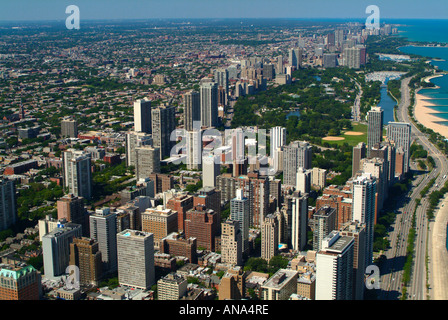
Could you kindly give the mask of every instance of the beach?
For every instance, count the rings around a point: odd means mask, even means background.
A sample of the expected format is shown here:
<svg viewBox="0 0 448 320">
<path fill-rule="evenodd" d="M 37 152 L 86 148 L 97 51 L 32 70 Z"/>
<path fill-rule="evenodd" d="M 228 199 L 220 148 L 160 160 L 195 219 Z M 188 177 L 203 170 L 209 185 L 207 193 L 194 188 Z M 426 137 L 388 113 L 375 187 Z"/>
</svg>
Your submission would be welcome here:
<svg viewBox="0 0 448 320">
<path fill-rule="evenodd" d="M 414 111 L 414 115 L 417 121 L 426 127 L 431 129 L 436 132 L 442 135 L 446 138 L 448 138 L 448 126 L 443 125 L 436 122 L 445 121 L 447 120 L 436 116 L 437 111 L 430 108 L 429 107 L 437 105 L 431 103 L 429 98 L 421 94 L 416 93 L 415 100 L 416 98 L 416 103 Z M 437 75 L 426 78 L 425 81 L 428 82 L 433 78 L 438 77 L 442 75 Z"/>
</svg>

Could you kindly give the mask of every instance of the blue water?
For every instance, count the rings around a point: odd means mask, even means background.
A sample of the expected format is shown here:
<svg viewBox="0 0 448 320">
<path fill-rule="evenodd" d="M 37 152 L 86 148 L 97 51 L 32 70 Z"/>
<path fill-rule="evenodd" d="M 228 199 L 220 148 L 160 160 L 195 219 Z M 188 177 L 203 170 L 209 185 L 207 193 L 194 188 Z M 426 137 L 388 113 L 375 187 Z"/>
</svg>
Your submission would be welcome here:
<svg viewBox="0 0 448 320">
<path fill-rule="evenodd" d="M 417 20 L 405 22 L 406 26 L 399 28 L 401 36 L 405 36 L 412 41 L 424 41 L 431 42 L 448 43 L 448 20 Z M 448 121 L 442 121 L 448 118 L 448 75 L 447 75 L 429 80 L 438 87 L 436 88 L 429 88 L 420 90 L 419 93 L 428 98 L 429 103 L 436 105 L 430 108 L 437 112 L 437 116 L 441 118 L 439 124 L 448 125 Z M 406 46 L 399 49 L 405 54 L 414 54 L 430 58 L 431 64 L 441 70 L 448 71 L 448 47 Z"/>
<path fill-rule="evenodd" d="M 383 122 L 384 124 L 388 124 L 389 122 L 393 122 L 395 121 L 394 116 L 394 106 L 396 105 L 396 101 L 392 98 L 390 96 L 387 91 L 387 85 L 386 87 L 382 87 L 380 91 L 381 93 L 381 97 L 380 101 L 378 105 L 379 106 L 383 109 Z M 386 80 L 386 85 L 387 83 L 387 78 Z"/>
<path fill-rule="evenodd" d="M 392 19 L 394 20 L 383 21 L 381 22 L 397 24 L 403 25 L 398 27 L 401 36 L 405 37 L 412 41 L 427 42 L 448 43 L 448 20 L 439 20 L 417 19 Z"/>
</svg>

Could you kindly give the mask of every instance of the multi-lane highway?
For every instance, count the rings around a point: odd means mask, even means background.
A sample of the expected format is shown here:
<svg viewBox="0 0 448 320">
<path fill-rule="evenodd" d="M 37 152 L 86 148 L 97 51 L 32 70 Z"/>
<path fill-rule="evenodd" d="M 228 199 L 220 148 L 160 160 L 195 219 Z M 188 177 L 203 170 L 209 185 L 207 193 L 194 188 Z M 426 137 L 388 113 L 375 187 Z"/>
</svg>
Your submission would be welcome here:
<svg viewBox="0 0 448 320">
<path fill-rule="evenodd" d="M 427 194 L 430 194 L 433 190 L 438 189 L 443 185 L 446 179 L 444 178 L 448 173 L 448 163 L 447 159 L 428 139 L 425 134 L 421 133 L 408 117 L 408 107 L 410 103 L 410 92 L 408 84 L 411 78 L 407 78 L 402 81 L 401 93 L 402 97 L 398 107 L 397 116 L 399 122 L 411 123 L 411 140 L 415 141 L 422 146 L 435 161 L 435 167 L 428 173 L 419 176 L 413 182 L 413 187 L 407 196 L 407 200 L 402 199 L 398 206 L 400 209 L 396 220 L 389 233 L 390 249 L 385 252 L 386 260 L 382 267 L 381 288 L 380 299 L 396 299 L 400 298 L 402 287 L 403 266 L 406 259 L 407 238 L 412 224 L 412 217 L 416 204 L 416 199 L 421 198 L 420 192 L 428 183 L 431 179 L 436 178 L 434 185 Z M 429 205 L 427 198 L 425 196 L 415 212 L 415 228 L 416 234 L 414 256 L 414 261 L 412 271 L 411 280 L 408 286 L 407 295 L 407 299 L 423 300 L 427 298 L 427 280 L 426 259 L 428 242 L 428 222 L 426 216 L 427 209 Z M 429 285 L 432 286 L 429 276 Z M 411 162 L 411 170 L 414 166 Z"/>
</svg>

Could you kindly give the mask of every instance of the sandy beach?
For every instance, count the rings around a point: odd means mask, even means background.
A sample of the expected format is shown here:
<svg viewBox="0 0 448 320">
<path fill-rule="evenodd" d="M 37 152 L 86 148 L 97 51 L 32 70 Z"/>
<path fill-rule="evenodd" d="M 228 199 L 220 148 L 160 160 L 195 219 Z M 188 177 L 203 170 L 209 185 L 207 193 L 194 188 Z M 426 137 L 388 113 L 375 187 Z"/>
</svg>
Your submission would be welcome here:
<svg viewBox="0 0 448 320">
<path fill-rule="evenodd" d="M 436 132 L 442 135 L 446 138 L 448 138 L 448 126 L 442 125 L 435 122 L 442 121 L 448 121 L 446 119 L 440 118 L 434 115 L 439 112 L 427 107 L 432 106 L 436 106 L 430 102 L 427 97 L 417 93 L 416 96 L 416 104 L 414 112 L 415 117 L 417 121 L 426 127 L 431 129 Z M 428 101 L 423 101 L 426 99 Z"/>
</svg>

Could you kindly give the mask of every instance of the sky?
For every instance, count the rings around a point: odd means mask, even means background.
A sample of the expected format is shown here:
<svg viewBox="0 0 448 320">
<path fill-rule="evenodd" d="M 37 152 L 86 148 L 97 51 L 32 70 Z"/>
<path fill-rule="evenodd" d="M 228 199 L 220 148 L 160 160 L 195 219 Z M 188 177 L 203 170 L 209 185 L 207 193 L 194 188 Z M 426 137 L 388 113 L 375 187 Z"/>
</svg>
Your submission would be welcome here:
<svg viewBox="0 0 448 320">
<path fill-rule="evenodd" d="M 448 0 L 304 0 L 149 0 L 0 0 L 0 21 L 13 21 L 64 20 L 70 15 L 65 13 L 67 5 L 75 5 L 79 7 L 81 19 L 92 20 L 124 19 L 195 18 L 322 18 L 353 19 L 366 18 L 370 15 L 366 11 L 367 6 L 376 5 L 380 10 L 380 19 L 448 19 Z"/>
</svg>

